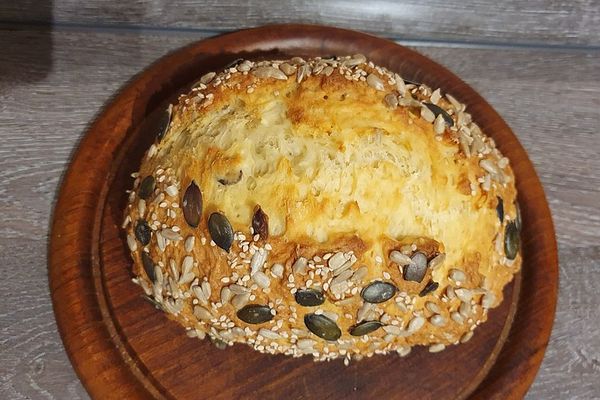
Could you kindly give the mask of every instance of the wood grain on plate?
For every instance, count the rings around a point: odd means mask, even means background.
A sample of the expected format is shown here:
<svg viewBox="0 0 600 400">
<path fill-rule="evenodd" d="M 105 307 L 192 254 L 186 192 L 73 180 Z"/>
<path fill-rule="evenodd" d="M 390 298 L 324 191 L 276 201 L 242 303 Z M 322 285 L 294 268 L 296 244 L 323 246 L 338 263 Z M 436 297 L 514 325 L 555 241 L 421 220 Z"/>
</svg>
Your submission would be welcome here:
<svg viewBox="0 0 600 400">
<path fill-rule="evenodd" d="M 0 2 L 1 21 L 14 22 L 52 22 L 56 24 L 122 28 L 164 28 L 225 31 L 273 23 L 299 22 L 331 25 L 367 31 L 394 38 L 408 40 L 423 40 L 480 42 L 556 45 L 597 46 L 600 40 L 600 8 L 595 0 L 528 1 L 524 0 L 491 1 L 473 0 L 437 0 L 425 2 L 412 0 L 394 1 L 375 1 L 347 0 L 322 1 L 316 0 L 286 1 L 255 0 L 251 1 L 223 0 L 210 0 L 206 1 L 186 0 L 175 2 L 164 0 L 110 2 L 110 6 L 103 0 L 86 1 L 84 7 L 79 0 L 24 0 Z"/>
<path fill-rule="evenodd" d="M 475 390 L 474 396 L 493 397 L 522 396 L 530 385 L 540 364 L 550 332 L 556 296 L 557 271 L 556 248 L 552 224 L 541 186 L 525 153 L 508 127 L 480 97 L 456 77 L 422 56 L 389 42 L 362 34 L 322 27 L 280 26 L 247 31 L 208 40 L 177 52 L 155 64 L 128 86 L 101 115 L 82 142 L 66 175 L 55 212 L 50 249 L 50 284 L 58 322 L 68 352 L 87 389 L 96 396 L 142 397 L 150 393 L 156 397 L 192 397 L 198 395 L 198 377 L 206 377 L 200 385 L 204 394 L 241 396 L 245 393 L 293 394 L 340 396 L 388 395 L 392 397 L 434 394 L 445 397 L 460 398 Z M 496 139 L 501 149 L 511 160 L 517 176 L 525 224 L 523 288 L 537 290 L 524 290 L 517 301 L 506 301 L 477 333 L 472 343 L 462 347 L 453 347 L 433 357 L 419 349 L 404 362 L 391 357 L 375 357 L 346 369 L 338 362 L 315 364 L 309 360 L 266 356 L 241 347 L 221 353 L 209 346 L 186 338 L 181 330 L 135 296 L 126 267 L 128 263 L 118 225 L 124 204 L 125 176 L 134 169 L 143 149 L 142 131 L 136 129 L 146 116 L 178 88 L 190 82 L 205 69 L 213 69 L 241 55 L 254 56 L 259 52 L 273 52 L 274 47 L 288 54 L 320 54 L 362 52 L 377 62 L 404 73 L 406 77 L 424 81 L 455 94 L 467 104 L 485 130 Z M 508 341 L 494 363 L 495 347 L 503 343 L 501 330 L 507 320 L 510 329 Z M 389 380 L 396 381 L 400 375 L 409 378 L 390 392 Z M 518 294 L 519 280 L 508 288 L 507 298 Z M 475 389 L 484 374 L 486 361 L 491 370 L 484 382 Z M 510 325 L 510 306 L 516 306 L 515 321 Z M 420 379 L 423 371 L 428 371 L 429 379 Z"/>
</svg>

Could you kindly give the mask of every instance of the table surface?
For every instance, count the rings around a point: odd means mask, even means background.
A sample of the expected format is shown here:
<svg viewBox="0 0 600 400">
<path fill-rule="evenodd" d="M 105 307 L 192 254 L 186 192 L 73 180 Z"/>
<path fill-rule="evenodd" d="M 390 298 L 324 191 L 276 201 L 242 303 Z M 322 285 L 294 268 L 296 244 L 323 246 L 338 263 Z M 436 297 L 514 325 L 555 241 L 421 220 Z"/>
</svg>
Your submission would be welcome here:
<svg viewBox="0 0 600 400">
<path fill-rule="evenodd" d="M 556 227 L 560 262 L 559 299 L 554 329 L 541 370 L 526 398 L 531 399 L 600 399 L 600 301 L 596 291 L 600 284 L 600 45 L 600 2 L 592 0 L 570 1 L 534 0 L 485 1 L 481 0 L 411 1 L 258 1 L 179 1 L 130 1 L 26 0 L 0 3 L 0 213 L 2 220 L 0 227 L 0 294 L 0 399 L 82 399 L 89 398 L 69 363 L 55 324 L 47 281 L 47 244 L 51 215 L 61 178 L 82 135 L 98 113 L 128 80 L 162 55 L 195 41 L 227 31 L 269 23 L 303 22 L 327 24 L 368 31 L 409 46 L 443 64 L 479 91 L 508 122 L 529 154 L 544 185 Z"/>
</svg>

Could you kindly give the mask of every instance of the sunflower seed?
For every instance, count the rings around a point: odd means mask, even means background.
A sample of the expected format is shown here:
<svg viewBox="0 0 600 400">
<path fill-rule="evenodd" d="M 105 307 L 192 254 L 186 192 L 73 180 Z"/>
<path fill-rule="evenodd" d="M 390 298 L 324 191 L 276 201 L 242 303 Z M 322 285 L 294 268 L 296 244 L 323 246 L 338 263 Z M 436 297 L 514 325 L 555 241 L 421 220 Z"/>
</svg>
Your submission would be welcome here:
<svg viewBox="0 0 600 400">
<path fill-rule="evenodd" d="M 216 75 L 216 72 L 209 72 L 200 77 L 202 78 L 200 78 L 199 82 L 206 85 L 212 81 Z"/>
<path fill-rule="evenodd" d="M 440 114 L 438 115 L 437 115 L 434 121 L 434 132 L 438 135 L 442 135 L 445 131 L 446 125 L 442 115 Z"/>
<path fill-rule="evenodd" d="M 304 257 L 299 257 L 294 263 L 292 266 L 292 270 L 294 274 L 305 275 L 307 271 L 307 259 Z"/>
<path fill-rule="evenodd" d="M 388 282 L 378 281 L 374 281 L 364 288 L 361 292 L 361 297 L 366 301 L 370 303 L 381 303 L 386 301 L 393 297 L 397 290 L 397 288 L 392 284 Z"/>
<path fill-rule="evenodd" d="M 147 276 L 152 282 L 156 282 L 155 266 L 153 261 L 149 254 L 143 251 L 141 253 L 142 263 L 145 272 Z"/>
<path fill-rule="evenodd" d="M 356 325 L 355 325 L 350 328 L 349 333 L 353 336 L 361 336 L 366 335 L 373 332 L 383 326 L 382 322 L 376 321 L 365 321 Z"/>
<path fill-rule="evenodd" d="M 466 274 L 462 271 L 457 269 L 450 269 L 449 274 L 449 278 L 455 281 L 456 282 L 464 282 L 468 279 L 467 278 Z"/>
<path fill-rule="evenodd" d="M 284 270 L 284 266 L 278 262 L 271 267 L 271 273 L 277 277 L 277 278 L 281 278 L 283 275 Z"/>
<path fill-rule="evenodd" d="M 196 228 L 199 224 L 201 219 L 202 209 L 203 203 L 202 194 L 199 188 L 193 180 L 192 180 L 185 192 L 182 201 L 182 206 L 184 217 L 186 221 L 190 226 Z"/>
<path fill-rule="evenodd" d="M 403 278 L 408 281 L 421 282 L 426 274 L 427 266 L 427 258 L 422 252 L 416 252 L 411 258 L 411 263 L 406 266 L 403 271 Z"/>
<path fill-rule="evenodd" d="M 406 88 L 407 89 L 404 81 L 398 74 L 394 74 L 394 78 L 396 83 L 396 90 L 399 92 L 400 96 L 404 96 L 406 92 Z"/>
<path fill-rule="evenodd" d="M 420 114 L 422 118 L 428 122 L 433 123 L 436 117 L 434 113 L 427 107 L 421 107 L 421 109 Z"/>
<path fill-rule="evenodd" d="M 231 303 L 234 308 L 234 309 L 239 310 L 246 306 L 250 300 L 251 293 L 243 293 L 243 294 L 239 294 L 234 296 L 231 300 Z"/>
<path fill-rule="evenodd" d="M 229 286 L 229 290 L 230 289 L 232 293 L 237 295 L 239 294 L 243 294 L 250 293 L 250 289 L 244 286 L 243 286 L 236 284 L 232 284 L 230 285 Z"/>
<path fill-rule="evenodd" d="M 296 66 L 291 65 L 287 63 L 282 63 L 279 67 L 280 70 L 288 76 L 290 76 L 294 74 L 296 72 L 297 68 Z"/>
<path fill-rule="evenodd" d="M 432 292 L 436 290 L 439 286 L 438 282 L 437 282 L 430 280 L 426 285 L 421 291 L 419 294 L 420 297 L 423 297 Z"/>
<path fill-rule="evenodd" d="M 315 313 L 311 313 L 304 316 L 304 322 L 306 326 L 311 332 L 320 337 L 326 340 L 330 341 L 334 341 L 340 338 L 341 334 L 341 330 L 334 321 L 323 315 L 313 314 Z"/>
<path fill-rule="evenodd" d="M 287 80 L 287 75 L 276 67 L 272 66 L 263 66 L 255 68 L 252 72 L 253 75 L 261 79 L 272 78 L 280 80 Z"/>
<path fill-rule="evenodd" d="M 262 248 L 257 251 L 254 254 L 251 259 L 250 268 L 251 266 L 251 275 L 253 275 L 260 271 L 262 271 L 264 265 L 267 259 L 267 251 L 266 251 Z"/>
<path fill-rule="evenodd" d="M 331 290 L 335 290 L 333 288 L 342 284 L 348 283 L 347 282 L 347 280 L 353 275 L 353 271 L 348 269 L 347 269 L 334 278 L 330 283 Z"/>
<path fill-rule="evenodd" d="M 430 320 L 431 324 L 435 326 L 440 327 L 444 326 L 446 323 L 446 322 L 445 318 L 438 314 L 434 315 L 430 318 Z"/>
<path fill-rule="evenodd" d="M 161 233 L 161 231 L 157 231 L 156 234 L 156 239 L 157 245 L 160 251 L 163 252 L 164 252 L 165 248 L 166 248 L 167 242 L 166 240 Z"/>
<path fill-rule="evenodd" d="M 446 124 L 450 127 L 454 126 L 454 122 L 451 116 L 444 110 L 440 107 L 434 104 L 430 103 L 422 103 L 433 113 L 434 118 L 441 114 Z M 433 119 L 432 121 L 429 122 L 433 122 Z"/>
<path fill-rule="evenodd" d="M 127 236 L 127 243 L 130 251 L 133 252 L 137 250 L 137 244 L 133 235 L 129 234 Z"/>
<path fill-rule="evenodd" d="M 233 230 L 227 218 L 223 214 L 215 212 L 210 215 L 208 222 L 208 228 L 212 239 L 219 247 L 228 252 L 233 242 Z"/>
<path fill-rule="evenodd" d="M 142 199 L 148 199 L 153 193 L 155 186 L 155 180 L 153 176 L 146 176 L 142 181 L 138 192 L 138 196 Z"/>
<path fill-rule="evenodd" d="M 471 314 L 471 306 L 469 302 L 462 302 L 460 306 L 459 307 L 459 314 L 465 318 L 468 318 Z"/>
<path fill-rule="evenodd" d="M 473 336 L 474 332 L 472 331 L 468 331 L 460 338 L 460 342 L 463 343 L 465 343 L 469 341 Z"/>
<path fill-rule="evenodd" d="M 213 316 L 210 312 L 210 311 L 203 307 L 198 305 L 196 305 L 193 310 L 194 316 L 199 319 L 205 321 L 210 321 L 212 318 L 213 320 Z"/>
<path fill-rule="evenodd" d="M 376 308 L 375 304 L 367 302 L 364 302 L 357 312 L 357 322 L 360 322 L 368 318 L 373 310 Z"/>
<path fill-rule="evenodd" d="M 393 325 L 386 325 L 382 327 L 385 332 L 394 336 L 408 336 L 409 333 L 401 328 L 401 327 Z"/>
<path fill-rule="evenodd" d="M 332 311 L 328 311 L 326 310 L 322 312 L 322 316 L 323 315 L 335 322 L 337 322 L 338 318 L 339 320 L 339 315 Z"/>
<path fill-rule="evenodd" d="M 428 266 L 430 269 L 434 270 L 436 269 L 443 264 L 444 260 L 445 262 L 446 255 L 445 253 L 441 253 L 439 254 L 431 260 L 429 261 Z"/>
<path fill-rule="evenodd" d="M 411 347 L 400 347 L 396 350 L 397 354 L 401 357 L 404 357 L 411 353 Z"/>
<path fill-rule="evenodd" d="M 185 241 L 184 243 L 184 247 L 185 251 L 189 253 L 190 252 L 193 250 L 195 242 L 195 237 L 193 236 L 188 236 Z"/>
<path fill-rule="evenodd" d="M 201 284 L 202 291 L 203 291 L 207 299 L 209 299 L 212 293 L 211 287 L 209 282 L 207 281 L 203 281 Z"/>
<path fill-rule="evenodd" d="M 259 324 L 270 321 L 273 317 L 271 310 L 268 306 L 253 304 L 247 305 L 237 311 L 237 317 L 241 320 L 249 324 Z"/>
<path fill-rule="evenodd" d="M 455 109 L 457 111 L 462 110 L 462 107 L 461 103 L 457 101 L 454 97 L 449 94 L 446 94 L 445 96 Z"/>
<path fill-rule="evenodd" d="M 247 72 L 251 70 L 252 66 L 250 62 L 246 60 L 236 67 L 239 72 Z"/>
<path fill-rule="evenodd" d="M 344 61 L 343 64 L 344 66 L 349 68 L 362 64 L 366 62 L 366 58 L 364 55 L 360 54 L 355 54 L 353 57 L 348 60 Z"/>
<path fill-rule="evenodd" d="M 438 88 L 431 94 L 430 99 L 431 103 L 435 105 L 437 105 L 439 101 L 441 98 L 441 90 Z"/>
<path fill-rule="evenodd" d="M 182 274 L 186 274 L 192 271 L 194 259 L 190 256 L 186 256 L 183 260 L 182 265 Z"/>
<path fill-rule="evenodd" d="M 505 255 L 507 259 L 511 260 L 515 259 L 518 253 L 520 246 L 520 238 L 519 233 L 516 222 L 509 222 L 506 227 L 504 239 L 504 247 Z"/>
<path fill-rule="evenodd" d="M 173 241 L 178 241 L 183 240 L 183 237 L 177 232 L 176 232 L 171 228 L 165 228 L 160 231 L 162 236 L 166 239 Z"/>
<path fill-rule="evenodd" d="M 429 349 L 428 349 L 430 353 L 436 353 L 444 350 L 446 346 L 444 344 L 438 343 L 440 344 L 435 344 L 429 347 Z"/>
<path fill-rule="evenodd" d="M 354 282 L 355 283 L 359 283 L 365 278 L 368 273 L 368 269 L 366 266 L 362 266 L 356 270 L 350 279 L 350 281 Z"/>
<path fill-rule="evenodd" d="M 482 307 L 488 309 L 493 307 L 496 301 L 495 295 L 490 292 L 488 292 L 482 296 L 481 303 Z"/>
<path fill-rule="evenodd" d="M 335 270 L 341 267 L 348 259 L 344 253 L 342 252 L 338 252 L 331 256 L 328 260 L 328 267 L 332 269 L 333 270 Z"/>
<path fill-rule="evenodd" d="M 332 66 L 328 66 L 324 68 L 323 73 L 325 76 L 329 76 L 334 72 L 334 68 Z"/>
<path fill-rule="evenodd" d="M 134 230 L 135 236 L 141 244 L 145 246 L 145 245 L 149 244 L 151 239 L 152 231 L 150 227 L 146 221 L 142 219 L 139 219 L 136 225 Z"/>
<path fill-rule="evenodd" d="M 379 91 L 383 91 L 385 88 L 383 81 L 376 75 L 372 73 L 367 76 L 366 81 L 369 86 Z"/>
<path fill-rule="evenodd" d="M 311 71 L 310 70 L 310 66 L 306 64 L 302 64 L 298 69 L 296 79 L 297 83 L 301 83 L 303 79 L 309 76 Z"/>
<path fill-rule="evenodd" d="M 318 290 L 314 289 L 301 289 L 295 292 L 295 299 L 297 303 L 303 306 L 310 307 L 317 306 L 323 304 L 325 300 L 322 292 Z"/>
<path fill-rule="evenodd" d="M 393 109 L 397 108 L 398 104 L 398 99 L 396 95 L 392 93 L 388 93 L 384 98 L 384 101 L 387 106 Z"/>
<path fill-rule="evenodd" d="M 472 298 L 472 291 L 468 289 L 462 288 L 456 288 L 458 289 L 454 289 L 454 291 L 456 295 L 461 301 L 465 302 L 469 302 Z"/>
<path fill-rule="evenodd" d="M 208 305 L 208 299 L 201 287 L 194 284 L 191 288 L 192 291 L 195 296 L 202 304 L 207 305 Z"/>
<path fill-rule="evenodd" d="M 226 287 L 222 287 L 220 294 L 220 300 L 223 305 L 228 304 L 231 299 L 233 295 L 229 287 L 224 286 Z"/>
<path fill-rule="evenodd" d="M 282 339 L 282 336 L 278 334 L 278 333 L 268 329 L 262 328 L 260 330 L 259 328 L 258 335 L 259 335 L 265 338 L 274 340 L 281 339 Z"/>
<path fill-rule="evenodd" d="M 310 339 L 301 339 L 297 341 L 297 345 L 300 349 L 304 349 L 311 348 L 318 343 L 314 340 Z"/>
<path fill-rule="evenodd" d="M 462 315 L 458 312 L 452 312 L 450 315 L 452 320 L 459 324 L 463 324 L 464 323 L 464 319 Z"/>
<path fill-rule="evenodd" d="M 480 167 L 484 169 L 486 171 L 493 175 L 498 175 L 500 172 L 494 163 L 488 159 L 481 159 L 479 163 Z"/>
<path fill-rule="evenodd" d="M 425 323 L 425 318 L 419 316 L 415 316 L 409 321 L 407 329 L 409 333 L 414 333 L 421 329 Z"/>
<path fill-rule="evenodd" d="M 145 213 L 146 209 L 146 202 L 144 199 L 140 199 L 138 202 L 138 212 L 140 217 L 143 217 Z"/>
<path fill-rule="evenodd" d="M 266 274 L 265 275 L 262 271 L 258 271 L 252 275 L 252 278 L 256 284 L 260 287 L 264 289 L 268 288 L 270 285 L 270 280 Z"/>
<path fill-rule="evenodd" d="M 425 303 L 426 308 L 433 313 L 437 314 L 441 312 L 440 309 L 437 304 L 429 301 Z"/>
<path fill-rule="evenodd" d="M 412 263 L 412 261 L 410 257 L 396 250 L 394 250 L 390 253 L 389 257 L 391 261 L 401 266 L 404 266 Z"/>
</svg>

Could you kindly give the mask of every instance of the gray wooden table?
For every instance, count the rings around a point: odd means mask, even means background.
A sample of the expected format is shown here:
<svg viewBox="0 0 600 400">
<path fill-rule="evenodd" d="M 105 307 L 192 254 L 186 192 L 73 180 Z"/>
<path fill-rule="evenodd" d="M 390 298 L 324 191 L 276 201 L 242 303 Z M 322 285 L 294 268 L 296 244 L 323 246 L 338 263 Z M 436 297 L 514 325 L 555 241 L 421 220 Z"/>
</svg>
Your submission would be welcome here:
<svg viewBox="0 0 600 400">
<path fill-rule="evenodd" d="M 0 284 L 0 399 L 76 399 L 88 397 L 68 361 L 54 322 L 47 281 L 46 250 L 51 212 L 62 175 L 77 144 L 89 124 L 120 87 L 155 59 L 185 44 L 229 30 L 275 22 L 310 22 L 341 26 L 376 33 L 412 47 L 443 64 L 478 90 L 510 124 L 532 159 L 544 184 L 555 222 L 560 255 L 560 296 L 553 334 L 541 370 L 527 397 L 531 399 L 600 399 L 600 387 L 600 245 L 600 3 L 593 0 L 425 1 L 249 1 L 239 5 L 234 1 L 171 1 L 28 0 L 0 3 Z"/>
</svg>

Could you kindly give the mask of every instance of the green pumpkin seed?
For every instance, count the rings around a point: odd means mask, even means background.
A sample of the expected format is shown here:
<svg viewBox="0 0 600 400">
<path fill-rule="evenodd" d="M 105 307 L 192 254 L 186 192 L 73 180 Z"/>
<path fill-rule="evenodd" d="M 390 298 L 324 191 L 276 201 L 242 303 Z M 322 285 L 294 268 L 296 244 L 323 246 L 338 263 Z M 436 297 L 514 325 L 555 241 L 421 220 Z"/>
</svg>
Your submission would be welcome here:
<svg viewBox="0 0 600 400">
<path fill-rule="evenodd" d="M 233 230 L 227 218 L 221 213 L 216 212 L 211 214 L 209 218 L 208 223 L 209 232 L 213 241 L 221 248 L 228 252 L 229 252 L 231 246 L 233 241 Z"/>
<path fill-rule="evenodd" d="M 515 222 L 511 222 L 506 225 L 504 245 L 506 259 L 513 260 L 517 256 L 520 246 L 520 238 L 519 231 Z"/>
<path fill-rule="evenodd" d="M 185 192 L 182 201 L 182 206 L 184 217 L 186 221 L 190 226 L 195 228 L 199 225 L 201 218 L 203 202 L 202 194 L 199 188 L 193 180 L 191 181 Z"/>
<path fill-rule="evenodd" d="M 350 328 L 349 333 L 353 336 L 361 336 L 366 335 L 377 330 L 384 325 L 378 321 L 364 321 Z"/>
<path fill-rule="evenodd" d="M 264 323 L 270 321 L 273 317 L 271 310 L 268 306 L 259 305 L 255 304 L 251 304 L 245 306 L 237 311 L 237 317 L 241 320 L 249 324 L 259 324 Z"/>
<path fill-rule="evenodd" d="M 140 242 L 144 246 L 150 243 L 152 231 L 150 227 L 146 221 L 142 219 L 139 219 L 134 229 L 136 237 Z"/>
<path fill-rule="evenodd" d="M 497 201 L 496 211 L 499 219 L 502 224 L 504 217 L 504 211 L 503 200 L 501 197 L 497 197 Z"/>
<path fill-rule="evenodd" d="M 169 105 L 158 117 L 156 126 L 155 127 L 155 135 L 159 143 L 163 139 L 168 129 L 169 125 L 171 121 L 172 111 L 172 105 Z"/>
<path fill-rule="evenodd" d="M 370 284 L 364 288 L 361 292 L 361 296 L 366 302 L 373 303 L 381 303 L 386 301 L 393 297 L 397 290 L 397 288 L 392 284 L 388 282 L 379 281 L 375 281 Z"/>
<path fill-rule="evenodd" d="M 155 273 L 155 268 L 154 270 L 155 265 L 152 259 L 148 253 L 143 251 L 142 251 L 141 255 L 143 267 L 146 274 L 149 279 L 153 282 L 154 282 L 156 278 Z"/>
<path fill-rule="evenodd" d="M 139 197 L 143 199 L 148 199 L 153 193 L 155 186 L 155 180 L 153 176 L 147 176 L 142 180 L 138 193 Z"/>
<path fill-rule="evenodd" d="M 327 317 L 321 314 L 320 315 L 312 313 L 310 314 L 306 314 L 304 318 L 304 322 L 307 328 L 314 334 L 323 339 L 330 341 L 335 341 L 341 337 L 341 330 L 334 321 Z"/>
<path fill-rule="evenodd" d="M 322 292 L 314 289 L 300 289 L 295 294 L 295 299 L 297 303 L 303 306 L 309 307 L 316 306 L 323 304 L 325 300 Z"/>
<path fill-rule="evenodd" d="M 423 297 L 428 294 L 434 291 L 439 287 L 439 283 L 434 281 L 430 280 L 426 285 L 421 291 L 419 294 L 420 297 Z"/>
<path fill-rule="evenodd" d="M 412 262 L 404 267 L 403 272 L 403 278 L 408 281 L 421 282 L 426 274 L 427 266 L 428 263 L 427 258 L 424 254 L 420 252 L 416 252 L 411 258 Z"/>
<path fill-rule="evenodd" d="M 268 216 L 261 208 L 259 204 L 255 208 L 253 217 L 252 222 L 252 226 L 255 234 L 259 235 L 261 239 L 266 240 L 268 237 Z"/>
<path fill-rule="evenodd" d="M 434 104 L 430 103 L 423 103 L 427 108 L 433 112 L 436 117 L 441 114 L 444 119 L 444 120 L 448 126 L 452 127 L 454 124 L 452 117 L 444 110 L 440 107 Z"/>
</svg>

